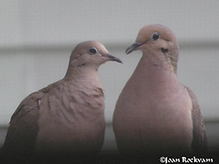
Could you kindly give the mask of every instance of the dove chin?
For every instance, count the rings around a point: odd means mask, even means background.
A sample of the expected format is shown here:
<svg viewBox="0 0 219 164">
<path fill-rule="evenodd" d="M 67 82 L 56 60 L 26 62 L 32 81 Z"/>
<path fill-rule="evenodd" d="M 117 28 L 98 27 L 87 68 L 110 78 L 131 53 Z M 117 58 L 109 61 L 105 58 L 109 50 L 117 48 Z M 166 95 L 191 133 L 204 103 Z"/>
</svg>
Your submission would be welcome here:
<svg viewBox="0 0 219 164">
<path fill-rule="evenodd" d="M 133 43 L 130 47 L 127 48 L 125 52 L 127 55 L 131 53 L 136 50 L 139 50 L 140 46 L 141 46 L 145 43 L 138 42 Z"/>
</svg>

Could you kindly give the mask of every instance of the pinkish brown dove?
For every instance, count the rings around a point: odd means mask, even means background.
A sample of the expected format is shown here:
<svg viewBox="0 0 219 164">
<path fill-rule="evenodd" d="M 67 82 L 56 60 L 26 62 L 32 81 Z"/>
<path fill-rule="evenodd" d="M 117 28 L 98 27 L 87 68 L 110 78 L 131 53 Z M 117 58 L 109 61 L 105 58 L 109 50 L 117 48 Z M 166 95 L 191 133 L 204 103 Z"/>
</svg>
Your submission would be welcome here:
<svg viewBox="0 0 219 164">
<path fill-rule="evenodd" d="M 126 84 L 121 93 L 116 104 L 113 119 L 113 127 L 118 148 L 122 154 L 130 154 L 137 153 L 149 155 L 172 155 L 189 153 L 194 152 L 202 152 L 206 149 L 207 143 L 206 131 L 196 96 L 194 94 L 189 88 L 181 84 L 177 76 L 177 65 L 179 50 L 178 44 L 173 32 L 166 27 L 157 24 L 153 25 L 144 26 L 140 31 L 137 37 L 136 42 L 127 49 L 126 52 L 128 54 L 136 50 L 141 50 L 143 54 L 134 72 Z"/>
<path fill-rule="evenodd" d="M 122 64 L 121 60 L 109 54 L 106 48 L 100 43 L 96 41 L 86 41 L 77 45 L 71 54 L 68 68 L 64 78 L 42 89 L 27 96 L 20 104 L 12 116 L 5 141 L 1 151 L 10 157 L 26 155 L 30 155 L 33 153 L 39 154 L 50 153 L 64 154 L 91 153 L 99 152 L 103 144 L 104 139 L 105 125 L 104 110 L 105 106 L 104 101 L 104 90 L 98 78 L 98 69 L 100 65 L 108 61 L 116 61 Z"/>
</svg>

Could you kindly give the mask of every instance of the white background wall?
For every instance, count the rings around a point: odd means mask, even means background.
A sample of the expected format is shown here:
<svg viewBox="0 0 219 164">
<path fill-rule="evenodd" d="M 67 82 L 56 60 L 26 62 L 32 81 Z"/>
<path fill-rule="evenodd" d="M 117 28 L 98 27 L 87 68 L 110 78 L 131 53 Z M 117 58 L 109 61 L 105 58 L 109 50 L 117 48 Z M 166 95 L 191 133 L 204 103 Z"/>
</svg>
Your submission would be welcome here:
<svg viewBox="0 0 219 164">
<path fill-rule="evenodd" d="M 99 68 L 99 73 L 100 79 L 106 91 L 106 108 L 105 112 L 107 121 L 111 121 L 114 108 L 117 99 L 123 87 L 135 68 L 141 56 L 141 52 L 135 52 L 127 56 L 123 53 L 127 47 L 134 42 L 140 28 L 148 24 L 157 23 L 162 24 L 170 28 L 177 36 L 180 47 L 180 57 L 178 67 L 178 75 L 182 83 L 190 87 L 195 93 L 198 98 L 205 119 L 219 119 L 219 103 L 218 99 L 219 87 L 219 31 L 219 18 L 218 14 L 219 0 L 203 1 L 205 0 L 186 0 L 182 1 L 166 0 L 167 1 L 149 0 L 111 0 L 107 1 L 93 0 L 46 0 L 1 0 L 0 3 L 0 124 L 4 125 L 8 123 L 12 114 L 23 98 L 30 93 L 39 89 L 63 77 L 67 68 L 70 53 L 77 43 L 87 40 L 97 40 L 103 43 L 111 53 L 123 60 L 124 64 L 121 64 L 109 62 Z"/>
</svg>

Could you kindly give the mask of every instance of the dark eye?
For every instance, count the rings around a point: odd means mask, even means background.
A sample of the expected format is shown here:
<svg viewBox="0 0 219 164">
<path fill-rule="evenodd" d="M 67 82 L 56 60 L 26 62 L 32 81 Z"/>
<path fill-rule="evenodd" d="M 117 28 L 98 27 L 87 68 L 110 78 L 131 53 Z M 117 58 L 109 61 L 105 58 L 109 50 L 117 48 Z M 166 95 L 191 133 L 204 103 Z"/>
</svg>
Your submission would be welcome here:
<svg viewBox="0 0 219 164">
<path fill-rule="evenodd" d="M 159 39 L 159 37 L 160 37 L 158 32 L 154 32 L 151 36 L 151 39 L 155 41 Z"/>
<path fill-rule="evenodd" d="M 96 54 L 98 52 L 96 48 L 95 47 L 91 47 L 89 50 L 89 53 L 92 54 Z"/>
</svg>

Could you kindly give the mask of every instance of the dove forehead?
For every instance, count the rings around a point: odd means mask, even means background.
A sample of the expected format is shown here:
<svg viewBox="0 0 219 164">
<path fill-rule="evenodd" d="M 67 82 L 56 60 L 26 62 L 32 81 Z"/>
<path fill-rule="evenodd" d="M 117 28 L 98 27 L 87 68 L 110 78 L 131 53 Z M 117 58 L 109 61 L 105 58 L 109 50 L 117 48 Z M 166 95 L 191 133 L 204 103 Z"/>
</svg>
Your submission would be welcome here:
<svg viewBox="0 0 219 164">
<path fill-rule="evenodd" d="M 88 51 L 91 47 L 95 47 L 98 51 L 99 53 L 104 54 L 109 54 L 109 53 L 103 44 L 97 41 L 93 41 L 92 40 L 88 41 L 82 42 L 77 45 L 73 51 L 73 53 L 79 54 L 77 53 L 83 54 L 87 52 L 88 52 Z"/>
<path fill-rule="evenodd" d="M 140 30 L 136 39 L 136 42 L 145 42 L 149 40 L 151 36 L 154 32 L 158 32 L 159 33 L 161 38 L 165 40 L 171 41 L 175 41 L 176 39 L 174 33 L 168 28 L 162 25 L 156 24 L 152 24 L 154 25 L 147 25 L 140 29 Z"/>
</svg>

